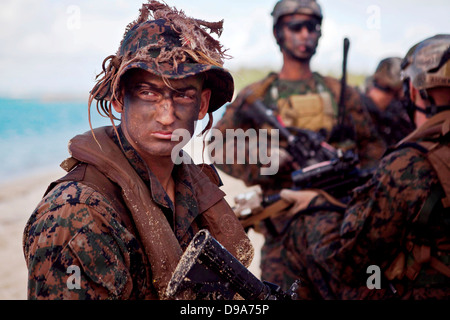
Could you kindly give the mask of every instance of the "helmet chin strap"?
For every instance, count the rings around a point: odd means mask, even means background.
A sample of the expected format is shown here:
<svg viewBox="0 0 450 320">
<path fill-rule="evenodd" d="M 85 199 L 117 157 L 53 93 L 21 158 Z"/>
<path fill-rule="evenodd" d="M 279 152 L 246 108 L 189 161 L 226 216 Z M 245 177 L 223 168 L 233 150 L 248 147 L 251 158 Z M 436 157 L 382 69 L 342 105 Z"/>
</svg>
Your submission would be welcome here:
<svg viewBox="0 0 450 320">
<path fill-rule="evenodd" d="M 405 79 L 404 81 L 403 79 L 403 84 L 404 98 L 402 99 L 402 103 L 410 119 L 411 123 L 415 125 L 414 117 L 414 113 L 417 108 L 415 104 L 411 99 L 410 94 L 409 79 Z"/>
<path fill-rule="evenodd" d="M 429 117 L 433 116 L 438 113 L 443 111 L 450 110 L 450 105 L 444 105 L 440 106 L 436 105 L 434 98 L 427 93 L 426 89 L 423 89 L 419 91 L 419 92 L 422 99 L 429 102 L 431 104 L 424 108 L 416 106 L 415 104 L 415 109 L 420 112 L 426 115 Z"/>
<path fill-rule="evenodd" d="M 428 106 L 425 108 L 418 107 L 417 105 L 414 105 L 415 109 L 420 112 L 428 116 L 433 116 L 438 113 L 441 112 L 445 111 L 450 110 L 450 105 L 445 105 L 441 106 L 433 105 Z"/>
<path fill-rule="evenodd" d="M 431 104 L 424 108 L 418 106 L 411 100 L 409 86 L 409 79 L 405 79 L 403 83 L 404 96 L 403 103 L 404 106 L 410 119 L 413 124 L 415 123 L 414 118 L 414 113 L 416 110 L 424 114 L 428 117 L 434 116 L 436 114 L 443 111 L 450 110 L 450 105 L 437 106 L 433 98 L 434 97 L 429 96 L 425 88 L 419 91 L 422 99 L 429 102 Z"/>
</svg>

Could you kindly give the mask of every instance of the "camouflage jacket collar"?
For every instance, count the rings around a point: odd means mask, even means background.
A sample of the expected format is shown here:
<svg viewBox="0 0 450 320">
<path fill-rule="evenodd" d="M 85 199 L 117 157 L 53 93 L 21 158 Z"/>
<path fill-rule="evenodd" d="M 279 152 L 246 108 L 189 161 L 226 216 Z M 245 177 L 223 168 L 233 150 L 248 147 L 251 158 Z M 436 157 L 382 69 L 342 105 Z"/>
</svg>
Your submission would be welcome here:
<svg viewBox="0 0 450 320">
<path fill-rule="evenodd" d="M 199 214 L 198 205 L 194 192 L 193 186 L 195 185 L 195 177 L 192 177 L 191 170 L 186 164 L 182 163 L 174 166 L 172 174 L 175 184 L 175 205 L 172 201 L 156 177 L 125 137 L 120 126 L 117 126 L 119 137 L 115 134 L 111 137 L 120 149 L 122 149 L 126 158 L 130 164 L 147 186 L 154 201 L 159 205 L 165 208 L 170 209 L 172 217 L 167 217 L 171 225 L 175 230 L 178 239 L 184 236 L 186 221 L 190 222 L 187 225 Z M 123 149 L 119 146 L 121 142 Z"/>
<path fill-rule="evenodd" d="M 121 148 L 125 156 L 130 164 L 147 186 L 149 187 L 153 200 L 160 205 L 164 207 L 172 209 L 174 212 L 174 207 L 172 202 L 165 191 L 162 186 L 154 175 L 142 159 L 137 152 L 131 145 L 125 137 L 121 128 L 122 127 L 118 125 L 117 130 L 119 137 L 115 134 L 111 137 L 120 149 Z M 122 145 L 123 148 L 119 147 Z"/>
</svg>

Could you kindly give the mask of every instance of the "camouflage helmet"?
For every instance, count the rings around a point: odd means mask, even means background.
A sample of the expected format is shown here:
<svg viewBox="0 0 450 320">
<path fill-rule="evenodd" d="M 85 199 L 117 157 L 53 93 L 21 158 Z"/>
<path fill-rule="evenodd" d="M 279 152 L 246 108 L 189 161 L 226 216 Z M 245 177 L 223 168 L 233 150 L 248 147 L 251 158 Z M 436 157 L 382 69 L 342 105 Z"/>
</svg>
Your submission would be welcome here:
<svg viewBox="0 0 450 320">
<path fill-rule="evenodd" d="M 450 86 L 450 35 L 446 34 L 439 34 L 420 42 L 411 48 L 406 55 L 402 62 L 401 69 L 402 69 L 401 76 L 403 80 L 410 79 L 414 87 L 420 90 L 444 86 Z"/>
<path fill-rule="evenodd" d="M 129 69 L 143 69 L 166 80 L 176 80 L 200 74 L 205 75 L 204 87 L 212 89 L 208 112 L 213 112 L 232 99 L 234 88 L 234 82 L 232 76 L 223 66 L 223 60 L 226 56 L 220 42 L 213 38 L 210 33 L 221 35 L 223 22 L 208 22 L 187 17 L 184 12 L 168 6 L 157 1 L 151 0 L 147 4 L 143 4 L 138 19 L 128 25 L 117 53 L 106 58 L 103 64 L 103 71 L 98 77 L 103 75 L 91 92 L 91 100 L 95 98 L 107 115 L 110 111 L 103 105 L 116 98 L 121 78 Z M 105 67 L 107 60 L 110 64 Z"/>
<path fill-rule="evenodd" d="M 401 63 L 402 59 L 398 57 L 389 57 L 380 61 L 373 76 L 373 84 L 378 87 L 382 89 L 386 89 L 395 91 L 399 91 L 402 87 L 401 72 Z"/>
<path fill-rule="evenodd" d="M 300 14 L 312 15 L 318 18 L 321 23 L 323 17 L 321 8 L 318 3 L 314 0 L 279 0 L 276 4 L 272 12 L 273 20 L 273 26 L 276 26 L 279 20 L 282 16 L 299 13 Z"/>
</svg>

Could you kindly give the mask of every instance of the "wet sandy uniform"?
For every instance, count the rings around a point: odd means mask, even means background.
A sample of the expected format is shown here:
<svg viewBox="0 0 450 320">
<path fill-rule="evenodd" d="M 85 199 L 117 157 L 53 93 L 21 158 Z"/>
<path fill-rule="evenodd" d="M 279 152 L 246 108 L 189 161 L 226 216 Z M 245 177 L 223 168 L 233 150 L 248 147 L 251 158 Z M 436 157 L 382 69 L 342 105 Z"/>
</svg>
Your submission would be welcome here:
<svg viewBox="0 0 450 320">
<path fill-rule="evenodd" d="M 250 264 L 253 254 L 251 243 L 219 187 L 220 179 L 212 166 L 189 164 L 174 165 L 166 152 L 172 143 L 167 144 L 166 150 L 153 150 L 155 139 L 149 137 L 156 133 L 157 146 L 165 143 L 159 137 L 177 129 L 193 130 L 195 121 L 211 114 L 233 98 L 234 82 L 229 71 L 223 68 L 226 50 L 214 35 L 220 37 L 223 30 L 223 21 L 212 22 L 187 16 L 184 11 L 155 0 L 142 2 L 138 17 L 127 25 L 118 50 L 104 59 L 101 70 L 89 95 L 88 111 L 96 107 L 98 113 L 110 119 L 112 123 L 120 118 L 123 134 L 112 127 L 97 128 L 73 138 L 69 144 L 70 157 L 61 165 L 69 174 L 52 184 L 27 223 L 24 233 L 24 251 L 29 274 L 28 297 L 32 299 L 133 299 L 149 298 L 169 299 L 166 289 L 185 249 L 198 230 L 205 229 L 232 254 L 246 266 Z M 166 162 L 169 167 L 155 166 L 154 173 L 149 170 L 157 160 Z M 168 186 L 170 198 L 157 178 L 160 174 Z M 176 106 L 183 107 L 180 112 L 171 108 Z M 183 95 L 173 93 L 179 88 Z M 135 83 L 131 88 L 124 84 Z"/>
<path fill-rule="evenodd" d="M 159 279 L 154 277 L 151 262 L 159 257 L 150 257 L 141 244 L 144 234 L 137 229 L 133 219 L 136 208 L 129 204 L 133 196 L 121 190 L 117 185 L 123 183 L 117 180 L 132 178 L 125 173 L 133 169 L 142 180 L 129 182 L 134 185 L 147 189 L 151 205 L 147 211 L 161 210 L 167 219 L 180 246 L 183 251 L 198 230 L 205 228 L 247 267 L 251 261 L 253 248 L 231 209 L 223 198 L 224 194 L 218 187 L 219 179 L 211 167 L 183 164 L 175 166 L 173 173 L 175 184 L 175 204 L 171 201 L 162 187 L 119 130 L 125 153 L 121 151 L 118 140 L 110 127 L 95 129 L 97 138 L 103 147 L 109 138 L 116 148 L 102 148 L 106 155 L 115 160 L 123 156 L 130 167 L 123 169 L 123 177 L 112 182 L 102 174 L 106 169 L 81 162 L 66 177 L 50 186 L 48 192 L 34 211 L 26 226 L 24 237 L 24 252 L 29 271 L 28 280 L 28 298 L 37 299 L 158 299 L 158 294 L 153 284 Z M 86 146 L 86 141 L 94 140 L 90 132 L 76 137 L 69 144 L 74 158 L 77 144 L 82 144 L 86 151 L 97 143 L 93 141 Z M 67 282 L 72 273 L 67 271 L 71 265 L 81 269 L 80 289 L 69 289 Z M 148 222 L 147 233 L 155 232 L 159 226 L 153 226 Z M 141 194 L 135 194 L 137 200 L 146 196 L 142 188 Z M 108 183 L 117 187 L 111 189 Z M 99 150 L 92 150 L 93 155 Z"/>
</svg>

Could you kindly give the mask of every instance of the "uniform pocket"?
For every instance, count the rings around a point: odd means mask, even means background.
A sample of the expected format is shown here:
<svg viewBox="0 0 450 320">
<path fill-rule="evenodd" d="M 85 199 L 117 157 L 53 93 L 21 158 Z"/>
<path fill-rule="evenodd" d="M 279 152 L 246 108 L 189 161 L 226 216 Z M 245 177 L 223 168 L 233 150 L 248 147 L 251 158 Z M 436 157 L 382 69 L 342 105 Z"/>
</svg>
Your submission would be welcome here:
<svg viewBox="0 0 450 320">
<path fill-rule="evenodd" d="M 105 234 L 99 234 L 92 232 L 83 232 L 84 230 L 71 239 L 68 245 L 71 250 L 80 263 L 81 268 L 88 278 L 98 285 L 104 287 L 109 293 L 110 298 L 126 298 L 130 293 L 132 289 L 132 282 L 128 270 L 125 265 L 118 245 L 112 236 Z"/>
</svg>

